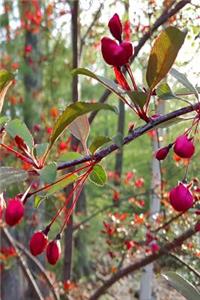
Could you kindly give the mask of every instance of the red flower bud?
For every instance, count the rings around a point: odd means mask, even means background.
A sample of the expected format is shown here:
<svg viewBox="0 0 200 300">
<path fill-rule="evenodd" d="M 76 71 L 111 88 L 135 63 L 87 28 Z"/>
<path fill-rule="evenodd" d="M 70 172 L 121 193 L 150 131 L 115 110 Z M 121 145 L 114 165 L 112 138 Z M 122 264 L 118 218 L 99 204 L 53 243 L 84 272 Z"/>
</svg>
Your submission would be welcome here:
<svg viewBox="0 0 200 300">
<path fill-rule="evenodd" d="M 21 198 L 16 197 L 14 198 L 9 199 L 7 207 L 5 211 L 5 219 L 6 223 L 10 226 L 13 226 L 20 222 L 24 214 L 24 208 L 23 204 L 20 199 Z"/>
<path fill-rule="evenodd" d="M 181 135 L 176 139 L 174 147 L 174 152 L 179 156 L 182 158 L 191 158 L 195 151 L 195 148 L 193 142 L 185 135 Z"/>
<path fill-rule="evenodd" d="M 112 18 L 110 20 L 108 24 L 110 31 L 114 38 L 115 37 L 120 43 L 121 41 L 122 29 L 122 25 L 119 17 L 118 14 L 114 14 Z"/>
<path fill-rule="evenodd" d="M 183 183 L 179 183 L 179 185 L 178 185 L 170 191 L 169 198 L 170 198 L 170 202 L 172 206 L 175 210 L 180 212 L 185 211 L 192 207 L 193 205 L 193 197 L 190 191 Z"/>
<path fill-rule="evenodd" d="M 133 51 L 132 44 L 128 42 L 124 42 L 119 45 L 113 40 L 109 38 L 105 37 L 101 40 L 101 48 L 103 57 L 107 64 L 114 66 L 121 66 L 127 63 L 128 63 L 129 60 L 133 53 Z"/>
<path fill-rule="evenodd" d="M 54 240 L 50 242 L 47 247 L 46 251 L 46 255 L 47 259 L 50 264 L 55 265 L 59 259 L 61 254 L 61 250 L 60 241 L 58 240 Z"/>
<path fill-rule="evenodd" d="M 156 151 L 155 156 L 157 160 L 164 160 L 167 156 L 170 148 L 168 147 L 170 146 L 166 146 L 166 147 L 161 148 Z"/>
<path fill-rule="evenodd" d="M 39 232 L 35 232 L 31 238 L 29 245 L 31 254 L 34 256 L 36 256 L 42 253 L 46 247 L 48 241 L 48 237 L 41 231 L 37 231 Z"/>
</svg>

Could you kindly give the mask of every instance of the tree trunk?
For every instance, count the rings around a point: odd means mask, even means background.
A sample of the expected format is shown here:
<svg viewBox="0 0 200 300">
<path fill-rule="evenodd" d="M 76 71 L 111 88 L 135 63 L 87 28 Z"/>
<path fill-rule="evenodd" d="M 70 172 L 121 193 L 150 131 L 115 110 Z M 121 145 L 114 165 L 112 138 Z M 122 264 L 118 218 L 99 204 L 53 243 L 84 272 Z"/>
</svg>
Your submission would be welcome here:
<svg viewBox="0 0 200 300">
<path fill-rule="evenodd" d="M 72 67 L 73 69 L 78 67 L 79 53 L 79 38 L 78 40 L 79 32 L 79 0 L 75 0 L 70 2 L 71 10 L 71 28 L 72 50 Z M 64 231 L 64 244 L 65 246 L 64 251 L 63 274 L 63 280 L 66 281 L 71 279 L 72 262 L 73 242 L 73 216 L 72 214 L 69 220 L 69 223 Z M 73 102 L 79 101 L 78 100 L 78 76 L 73 76 L 72 83 L 72 98 Z M 77 143 L 76 139 L 72 136 L 71 149 L 74 149 L 75 146 L 76 148 Z M 69 192 L 73 187 L 73 185 L 70 185 L 66 188 L 65 193 L 68 194 Z M 69 202 L 67 208 L 71 207 L 73 200 L 73 196 L 70 202 Z"/>
<path fill-rule="evenodd" d="M 156 217 L 160 210 L 160 205 L 161 187 L 162 181 L 160 163 L 153 155 L 152 160 L 152 180 L 151 184 L 152 194 L 150 210 L 150 221 L 153 223 Z M 140 288 L 140 300 L 153 300 L 153 280 L 154 276 L 153 263 L 151 263 L 144 268 L 143 271 Z M 159 137 L 161 136 L 163 132 L 162 129 L 156 131 L 157 133 L 157 137 L 153 139 L 152 150 L 154 154 L 160 147 Z M 157 107 L 157 113 L 161 113 L 164 114 L 164 102 L 160 101 Z"/>
</svg>

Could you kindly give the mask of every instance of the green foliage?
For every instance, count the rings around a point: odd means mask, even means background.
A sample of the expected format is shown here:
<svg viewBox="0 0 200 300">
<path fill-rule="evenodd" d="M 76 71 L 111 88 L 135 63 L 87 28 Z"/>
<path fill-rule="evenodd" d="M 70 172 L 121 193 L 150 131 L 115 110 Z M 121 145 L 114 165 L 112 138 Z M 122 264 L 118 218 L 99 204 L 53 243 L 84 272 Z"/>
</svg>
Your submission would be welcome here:
<svg viewBox="0 0 200 300">
<path fill-rule="evenodd" d="M 15 183 L 18 183 L 24 181 L 28 178 L 28 173 L 25 171 L 20 169 L 16 169 L 11 167 L 0 167 L 0 190 L 1 192 L 5 190 L 6 188 Z"/>
<path fill-rule="evenodd" d="M 182 277 L 178 274 L 174 272 L 168 272 L 164 274 L 163 275 L 163 276 L 172 286 L 188 300 L 199 300 L 200 298 L 200 294 L 196 288 L 188 281 Z"/>
<path fill-rule="evenodd" d="M 186 33 L 181 31 L 175 27 L 169 27 L 162 31 L 159 35 L 155 41 L 150 53 L 147 70 L 146 77 L 147 82 L 150 90 L 153 90 L 158 83 L 166 76 L 172 66 L 181 47 L 186 37 Z"/>
<path fill-rule="evenodd" d="M 47 183 L 51 183 L 55 181 L 57 172 L 57 164 L 54 162 L 51 163 L 43 168 L 42 169 L 40 172 L 40 178 L 42 182 Z"/>
<path fill-rule="evenodd" d="M 93 155 L 97 149 L 98 150 L 101 146 L 102 146 L 107 143 L 111 141 L 112 140 L 108 137 L 102 136 L 97 136 L 92 142 L 89 148 L 90 151 Z"/>
<path fill-rule="evenodd" d="M 120 98 L 123 94 L 124 92 L 119 85 L 118 85 L 113 81 L 111 80 L 98 75 L 97 75 L 89 70 L 84 68 L 79 68 L 72 71 L 73 76 L 74 75 L 83 75 L 87 76 L 96 80 L 100 83 L 106 88 L 112 92 Z"/>
<path fill-rule="evenodd" d="M 33 138 L 29 130 L 26 125 L 22 121 L 18 119 L 14 119 L 14 120 L 9 121 L 6 126 L 6 130 L 9 135 L 13 138 L 14 138 L 17 136 L 21 137 L 31 150 L 33 148 L 34 144 Z"/>
<path fill-rule="evenodd" d="M 106 184 L 107 177 L 106 173 L 104 169 L 100 164 L 96 164 L 93 169 L 90 175 L 89 176 L 90 181 L 92 181 L 94 183 L 99 186 L 104 186 L 105 182 Z"/>
<path fill-rule="evenodd" d="M 139 91 L 129 91 L 131 92 L 127 92 L 127 93 L 129 96 L 131 100 L 134 104 L 139 105 L 142 109 L 145 103 L 147 98 L 147 94 L 141 91 L 137 92 Z"/>
<path fill-rule="evenodd" d="M 69 105 L 57 120 L 55 126 L 54 124 L 53 132 L 50 139 L 50 144 L 49 149 L 51 148 L 54 143 L 57 139 L 70 124 L 77 118 L 81 116 L 90 112 L 101 110 L 109 110 L 115 112 L 116 112 L 116 109 L 112 106 L 107 104 L 97 103 L 92 103 L 76 102 L 76 103 Z"/>
</svg>

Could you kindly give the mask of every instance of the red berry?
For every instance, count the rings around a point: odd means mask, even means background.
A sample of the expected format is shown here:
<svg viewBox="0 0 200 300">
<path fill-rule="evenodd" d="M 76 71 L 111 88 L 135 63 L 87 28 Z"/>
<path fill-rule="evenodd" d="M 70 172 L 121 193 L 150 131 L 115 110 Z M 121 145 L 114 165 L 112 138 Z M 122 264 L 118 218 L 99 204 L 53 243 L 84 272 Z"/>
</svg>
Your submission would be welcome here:
<svg viewBox="0 0 200 300">
<path fill-rule="evenodd" d="M 104 60 L 110 65 L 115 66 L 121 66 L 127 63 L 128 63 L 129 60 L 133 53 L 133 51 L 132 44 L 129 42 L 124 42 L 119 45 L 118 46 L 117 42 L 109 38 L 105 37 L 101 39 L 101 49 Z"/>
<path fill-rule="evenodd" d="M 190 191 L 183 183 L 179 183 L 179 185 L 178 185 L 170 191 L 169 198 L 170 198 L 170 202 L 172 206 L 175 210 L 180 212 L 185 211 L 192 207 L 193 205 L 193 197 Z"/>
<path fill-rule="evenodd" d="M 10 226 L 13 226 L 20 222 L 24 214 L 24 206 L 20 199 L 21 198 L 16 197 L 14 198 L 9 199 L 7 207 L 5 211 L 5 219 L 6 223 Z"/>
<path fill-rule="evenodd" d="M 174 152 L 179 156 L 182 158 L 191 158 L 195 151 L 195 148 L 193 143 L 191 139 L 190 139 L 185 135 L 181 135 L 176 139 L 174 147 Z"/>
<path fill-rule="evenodd" d="M 32 237 L 31 238 L 29 245 L 31 254 L 34 256 L 36 256 L 42 253 L 46 247 L 48 241 L 48 237 L 41 231 L 37 231 L 39 232 L 34 233 Z"/>
<path fill-rule="evenodd" d="M 119 17 L 118 14 L 114 14 L 112 18 L 110 20 L 108 24 L 110 31 L 114 38 L 115 37 L 120 43 L 121 41 L 122 29 L 122 25 Z"/>
<path fill-rule="evenodd" d="M 60 241 L 58 240 L 54 240 L 50 242 L 47 247 L 46 251 L 46 255 L 47 259 L 50 264 L 55 265 L 59 259 L 61 254 L 61 250 Z"/>
<path fill-rule="evenodd" d="M 160 246 L 158 245 L 156 241 L 152 241 L 152 243 L 150 244 L 152 252 L 154 253 L 159 251 L 160 250 Z"/>
<path fill-rule="evenodd" d="M 161 148 L 156 151 L 155 156 L 157 160 L 164 160 L 167 156 L 170 148 L 167 146 L 162 148 Z"/>
</svg>

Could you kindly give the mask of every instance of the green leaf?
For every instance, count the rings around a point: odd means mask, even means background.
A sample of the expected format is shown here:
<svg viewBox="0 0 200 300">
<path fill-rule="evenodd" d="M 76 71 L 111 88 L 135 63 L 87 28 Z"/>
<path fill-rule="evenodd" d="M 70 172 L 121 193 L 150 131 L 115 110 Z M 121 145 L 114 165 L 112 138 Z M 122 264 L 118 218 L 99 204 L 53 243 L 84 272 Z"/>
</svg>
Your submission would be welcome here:
<svg viewBox="0 0 200 300">
<path fill-rule="evenodd" d="M 140 106 L 142 109 L 144 105 L 145 105 L 147 97 L 147 94 L 141 91 L 131 91 L 127 92 L 127 93 L 133 103 Z"/>
<path fill-rule="evenodd" d="M 36 195 L 34 199 L 34 207 L 37 208 L 39 207 L 43 200 L 45 200 L 45 198 L 38 195 Z"/>
<path fill-rule="evenodd" d="M 177 98 L 175 94 L 172 91 L 167 83 L 163 83 L 159 85 L 156 90 L 156 93 L 159 98 L 163 100 L 169 100 Z"/>
<path fill-rule="evenodd" d="M 73 160 L 79 159 L 83 157 L 80 153 L 76 152 L 69 151 L 69 152 L 61 154 L 61 155 L 58 159 L 59 162 L 63 162 Z"/>
<path fill-rule="evenodd" d="M 57 166 L 55 162 L 52 163 L 44 167 L 40 172 L 40 177 L 41 181 L 43 181 L 45 183 L 51 183 L 55 181 L 57 172 Z"/>
<path fill-rule="evenodd" d="M 44 154 L 47 149 L 47 148 L 49 144 L 47 143 L 43 143 L 41 144 L 36 144 L 34 148 L 35 152 L 37 158 L 41 158 Z"/>
<path fill-rule="evenodd" d="M 200 294 L 196 288 L 188 281 L 182 277 L 178 274 L 174 272 L 168 272 L 162 275 L 172 286 L 188 300 L 199 300 L 200 298 Z"/>
<path fill-rule="evenodd" d="M 0 167 L 0 189 L 1 193 L 3 191 L 12 184 L 14 183 L 18 183 L 19 182 L 24 181 L 28 178 L 28 174 L 27 172 L 23 170 L 17 169 L 10 167 Z"/>
<path fill-rule="evenodd" d="M 68 128 L 72 135 L 76 137 L 81 143 L 86 154 L 88 153 L 87 146 L 87 141 L 90 131 L 90 127 L 87 115 L 84 115 L 77 118 L 70 124 Z"/>
<path fill-rule="evenodd" d="M 172 119 L 171 119 L 164 122 L 160 124 L 155 126 L 154 129 L 157 128 L 166 128 L 181 122 L 184 121 L 188 120 L 187 119 L 182 117 L 177 117 Z"/>
<path fill-rule="evenodd" d="M 107 175 L 105 171 L 101 165 L 97 164 L 96 164 L 93 169 L 90 175 L 89 176 L 90 181 L 91 181 L 97 185 L 99 186 L 103 186 L 105 183 L 107 179 Z"/>
<path fill-rule="evenodd" d="M 30 149 L 32 149 L 34 144 L 33 138 L 29 130 L 26 125 L 22 121 L 18 119 L 14 119 L 14 120 L 9 121 L 6 126 L 6 130 L 9 135 L 13 138 L 15 138 L 17 135 L 23 139 L 25 143 L 29 146 Z"/>
<path fill-rule="evenodd" d="M 93 154 L 94 154 L 96 150 L 100 148 L 100 147 L 106 143 L 110 142 L 112 140 L 108 137 L 103 136 L 99 136 L 95 138 L 91 144 L 89 148 L 90 152 Z"/>
<path fill-rule="evenodd" d="M 1 69 L 0 72 L 0 113 L 1 113 L 4 101 L 5 96 L 9 88 L 12 84 L 12 81 L 14 77 L 13 76 L 11 73 L 4 69 Z"/>
<path fill-rule="evenodd" d="M 9 119 L 7 116 L 4 116 L 0 117 L 0 129 L 5 126 L 6 122 L 7 123 Z"/>
<path fill-rule="evenodd" d="M 170 74 L 175 78 L 184 86 L 188 89 L 186 90 L 188 90 L 195 95 L 197 99 L 199 98 L 198 95 L 198 91 L 187 78 L 185 75 L 186 74 L 181 73 L 175 69 L 173 67 L 170 71 Z"/>
<path fill-rule="evenodd" d="M 58 191 L 63 189 L 70 184 L 74 182 L 78 179 L 78 176 L 75 174 L 73 174 L 68 177 L 62 180 L 60 178 L 60 181 L 52 185 L 48 190 L 46 196 L 49 196 Z"/>
<path fill-rule="evenodd" d="M 53 132 L 50 139 L 50 149 L 54 143 L 57 139 L 70 124 L 78 117 L 93 111 L 97 111 L 102 109 L 109 110 L 115 112 L 116 112 L 116 108 L 110 105 L 106 104 L 98 103 L 94 103 L 76 102 L 76 103 L 69 105 L 61 115 L 59 116 L 53 129 Z"/>
<path fill-rule="evenodd" d="M 186 36 L 186 32 L 181 32 L 178 28 L 170 26 L 160 33 L 158 37 L 157 37 L 151 50 L 150 56 L 149 58 L 147 70 L 146 77 L 147 82 L 150 89 L 151 90 L 166 76 L 173 64 L 182 45 L 184 41 Z"/>
<path fill-rule="evenodd" d="M 122 148 L 123 144 L 123 136 L 119 131 L 112 139 L 113 142 L 120 148 Z"/>
<path fill-rule="evenodd" d="M 109 79 L 103 77 L 95 74 L 89 70 L 84 68 L 77 68 L 72 71 L 72 75 L 83 75 L 87 76 L 96 80 L 109 90 L 115 94 L 119 97 L 121 97 L 124 92 L 124 90 L 118 85 L 113 81 Z"/>
</svg>

